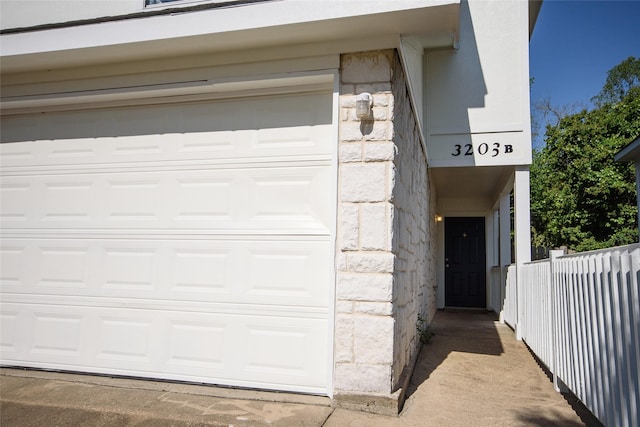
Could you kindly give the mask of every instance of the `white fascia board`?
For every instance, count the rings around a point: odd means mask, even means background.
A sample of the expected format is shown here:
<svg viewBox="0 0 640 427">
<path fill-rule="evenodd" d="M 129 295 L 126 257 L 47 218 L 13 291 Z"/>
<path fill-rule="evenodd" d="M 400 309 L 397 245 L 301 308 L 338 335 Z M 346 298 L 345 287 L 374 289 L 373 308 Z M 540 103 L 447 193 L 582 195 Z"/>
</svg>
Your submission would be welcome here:
<svg viewBox="0 0 640 427">
<path fill-rule="evenodd" d="M 296 0 L 281 0 L 272 2 L 256 3 L 238 7 L 218 8 L 49 29 L 4 34 L 0 36 L 2 65 L 3 71 L 18 71 L 29 63 L 31 67 L 62 66 L 66 64 L 94 63 L 192 53 L 255 49 L 269 46 L 299 44 L 371 37 L 432 34 L 439 35 L 457 31 L 459 0 L 405 0 L 383 1 L 328 0 L 318 1 Z M 56 59 L 57 55 L 67 55 Z"/>
<path fill-rule="evenodd" d="M 617 153 L 616 153 L 614 157 L 615 161 L 620 162 L 633 161 L 637 161 L 640 157 L 640 136 L 624 147 Z"/>
</svg>

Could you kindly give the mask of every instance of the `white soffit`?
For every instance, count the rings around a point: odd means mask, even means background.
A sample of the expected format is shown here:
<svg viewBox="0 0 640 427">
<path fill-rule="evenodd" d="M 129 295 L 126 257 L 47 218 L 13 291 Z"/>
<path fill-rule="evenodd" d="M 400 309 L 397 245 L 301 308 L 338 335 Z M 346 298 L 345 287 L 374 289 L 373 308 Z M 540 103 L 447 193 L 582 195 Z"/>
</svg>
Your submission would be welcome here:
<svg viewBox="0 0 640 427">
<path fill-rule="evenodd" d="M 436 193 L 443 198 L 453 199 L 460 198 L 485 198 L 493 200 L 501 189 L 504 188 L 504 184 L 512 175 L 514 168 L 513 166 L 505 166 L 479 167 L 474 166 L 470 167 L 432 168 L 431 172 L 436 188 Z"/>
<path fill-rule="evenodd" d="M 270 46 L 343 41 L 349 39 L 378 39 L 385 36 L 396 39 L 401 35 L 433 36 L 437 40 L 443 40 L 443 34 L 457 34 L 459 25 L 459 0 L 444 0 L 344 1 L 330 0 L 322 1 L 284 0 L 230 8 L 213 9 L 188 13 L 163 15 L 43 30 L 4 34 L 0 38 L 2 45 L 2 72 L 14 72 L 45 67 L 58 67 L 160 57 L 171 54 L 196 54 L 200 52 L 220 52 L 260 48 Z M 456 38 L 444 36 L 444 41 Z"/>
</svg>

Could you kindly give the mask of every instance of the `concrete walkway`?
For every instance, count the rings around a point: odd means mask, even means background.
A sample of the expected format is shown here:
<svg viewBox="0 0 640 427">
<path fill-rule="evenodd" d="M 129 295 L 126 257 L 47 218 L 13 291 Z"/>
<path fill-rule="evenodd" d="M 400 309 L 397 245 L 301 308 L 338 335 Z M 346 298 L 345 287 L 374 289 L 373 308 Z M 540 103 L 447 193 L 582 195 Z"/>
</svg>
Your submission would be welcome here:
<svg viewBox="0 0 640 427">
<path fill-rule="evenodd" d="M 408 391 L 409 397 L 399 417 L 389 417 L 332 408 L 327 398 L 279 393 L 270 393 L 191 385 L 9 369 L 0 370 L 0 423 L 1 427 L 58 426 L 274 426 L 380 427 L 409 426 L 598 426 L 597 421 L 578 404 L 555 392 L 550 381 L 522 342 L 515 341 L 512 330 L 496 321 L 495 315 L 484 312 L 440 311 L 429 329 L 434 335 L 430 343 L 423 347 Z"/>
</svg>

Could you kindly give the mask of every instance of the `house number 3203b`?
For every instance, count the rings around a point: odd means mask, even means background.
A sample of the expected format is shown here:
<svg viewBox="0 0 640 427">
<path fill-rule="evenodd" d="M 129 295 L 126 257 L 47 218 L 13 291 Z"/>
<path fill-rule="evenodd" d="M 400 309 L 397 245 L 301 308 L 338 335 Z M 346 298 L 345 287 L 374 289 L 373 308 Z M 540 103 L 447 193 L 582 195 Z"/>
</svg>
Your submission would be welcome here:
<svg viewBox="0 0 640 427">
<path fill-rule="evenodd" d="M 488 155 L 495 158 L 501 154 L 509 154 L 513 153 L 513 145 L 509 144 L 501 144 L 496 142 L 491 144 L 485 143 L 478 144 L 475 150 L 478 154 L 483 156 Z M 456 144 L 451 155 L 455 157 L 463 155 L 466 156 L 470 156 L 474 155 L 474 148 L 472 144 L 465 144 L 464 146 L 460 144 Z"/>
</svg>

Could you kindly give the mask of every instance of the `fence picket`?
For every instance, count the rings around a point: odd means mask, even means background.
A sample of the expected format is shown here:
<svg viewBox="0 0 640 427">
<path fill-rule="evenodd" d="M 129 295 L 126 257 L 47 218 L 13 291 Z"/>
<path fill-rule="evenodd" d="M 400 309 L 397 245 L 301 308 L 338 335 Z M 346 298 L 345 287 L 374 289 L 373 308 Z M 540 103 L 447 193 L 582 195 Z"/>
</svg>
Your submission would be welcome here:
<svg viewBox="0 0 640 427">
<path fill-rule="evenodd" d="M 575 260 L 578 272 L 578 287 L 577 285 L 579 315 L 577 327 L 578 331 L 578 338 L 580 345 L 578 351 L 581 376 L 581 384 L 583 401 L 591 403 L 591 394 L 589 385 L 591 380 L 590 374 L 588 354 L 589 350 L 588 345 L 589 314 L 587 310 L 586 295 L 588 287 L 587 281 L 588 271 L 585 267 L 586 257 L 580 257 Z"/>
<path fill-rule="evenodd" d="M 630 325 L 632 326 L 630 355 L 631 365 L 630 377 L 636 379 L 635 385 L 632 389 L 633 394 L 630 397 L 630 405 L 631 409 L 630 420 L 630 425 L 640 425 L 640 388 L 637 383 L 640 376 L 640 276 L 640 248 L 637 247 L 630 252 L 630 261 L 631 265 L 629 279 L 629 285 L 630 291 L 629 296 L 630 318 Z"/>
<path fill-rule="evenodd" d="M 610 384 L 608 380 L 610 373 L 609 361 L 608 354 L 609 342 L 607 331 L 607 312 L 606 308 L 607 296 L 605 291 L 607 284 L 606 278 L 607 274 L 607 269 L 606 258 L 603 253 L 598 260 L 599 274 L 599 285 L 598 289 L 599 293 L 599 305 L 598 309 L 600 318 L 599 328 L 600 336 L 599 348 L 601 353 L 601 362 L 602 364 L 601 379 L 603 383 L 602 403 L 603 411 L 603 417 L 599 419 L 611 419 L 611 412 L 612 408 L 607 403 L 608 400 L 606 396 L 609 396 L 611 392 L 610 388 Z"/>
<path fill-rule="evenodd" d="M 619 255 L 616 251 L 611 258 L 612 265 L 611 280 L 611 289 L 612 293 L 611 306 L 613 316 L 613 330 L 614 352 L 612 355 L 616 363 L 616 369 L 614 393 L 618 393 L 619 396 L 624 396 L 624 389 L 623 385 L 624 377 L 624 365 L 620 359 L 622 352 L 622 336 L 621 332 L 622 328 L 620 312 L 620 304 L 619 284 L 621 277 L 621 269 Z M 626 411 L 624 399 L 616 399 L 616 404 L 618 411 L 616 415 L 616 425 L 623 426 L 624 424 L 621 415 Z"/>
<path fill-rule="evenodd" d="M 620 278 L 617 285 L 619 294 L 621 322 L 620 327 L 621 344 L 622 350 L 621 355 L 623 359 L 621 362 L 622 368 L 621 374 L 622 392 L 623 396 L 635 397 L 632 375 L 632 361 L 633 357 L 624 357 L 625 353 L 631 355 L 634 347 L 632 341 L 632 331 L 633 325 L 625 320 L 631 318 L 629 305 L 630 299 L 630 282 L 629 277 L 631 265 L 629 251 L 625 251 L 620 254 Z M 624 413 L 630 413 L 629 401 L 623 398 Z M 629 420 L 624 421 L 628 424 Z"/>
<path fill-rule="evenodd" d="M 586 385 L 588 406 L 599 409 L 598 394 L 598 371 L 596 368 L 596 350 L 597 346 L 593 345 L 597 340 L 597 313 L 594 301 L 595 284 L 594 275 L 594 261 L 593 257 L 585 257 L 584 261 L 585 265 L 586 278 L 585 297 L 585 306 L 587 333 L 586 343 L 589 343 L 586 347 L 587 356 L 589 365 L 588 366 L 589 379 Z"/>
</svg>

